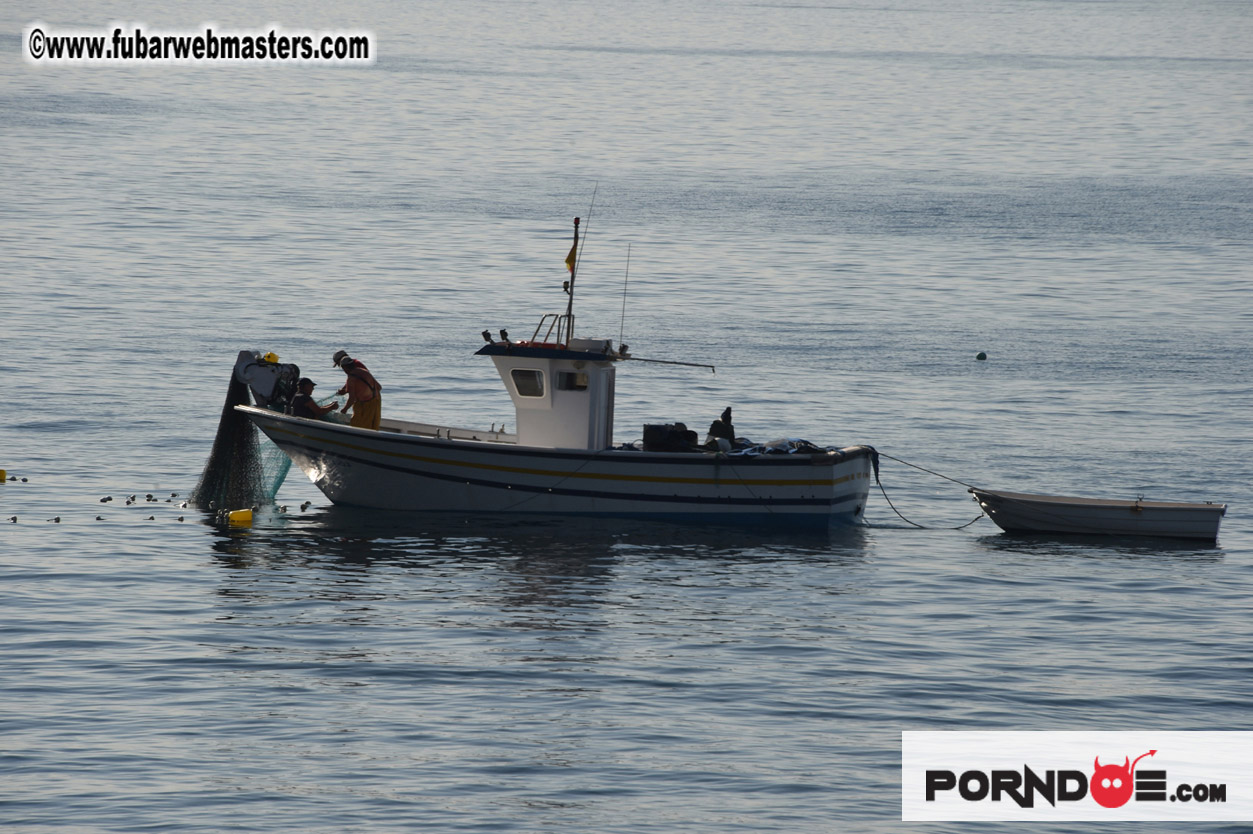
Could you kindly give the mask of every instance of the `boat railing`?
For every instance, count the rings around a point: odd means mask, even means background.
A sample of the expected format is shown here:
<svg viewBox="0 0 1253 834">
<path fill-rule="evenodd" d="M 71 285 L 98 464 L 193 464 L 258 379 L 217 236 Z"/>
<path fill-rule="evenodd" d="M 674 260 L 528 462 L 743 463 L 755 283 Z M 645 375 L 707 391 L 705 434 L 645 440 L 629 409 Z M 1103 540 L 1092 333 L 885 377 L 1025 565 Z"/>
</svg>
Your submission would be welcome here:
<svg viewBox="0 0 1253 834">
<path fill-rule="evenodd" d="M 449 440 L 467 440 L 510 445 L 516 445 L 518 438 L 516 433 L 512 434 L 505 431 L 503 422 L 498 430 L 494 423 L 490 430 L 456 427 L 383 418 L 379 428 L 381 432 Z"/>
<path fill-rule="evenodd" d="M 562 314 L 551 313 L 543 315 L 529 343 L 533 346 L 553 346 L 564 347 L 568 345 L 573 332 L 574 318 L 572 314 Z"/>
</svg>

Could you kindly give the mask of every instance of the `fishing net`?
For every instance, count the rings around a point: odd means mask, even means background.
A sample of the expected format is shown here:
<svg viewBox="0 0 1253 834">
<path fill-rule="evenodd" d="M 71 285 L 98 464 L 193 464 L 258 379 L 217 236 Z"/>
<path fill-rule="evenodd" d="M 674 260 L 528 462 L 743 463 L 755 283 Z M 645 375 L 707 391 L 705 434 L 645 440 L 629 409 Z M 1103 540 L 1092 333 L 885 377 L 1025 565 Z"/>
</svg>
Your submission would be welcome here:
<svg viewBox="0 0 1253 834">
<path fill-rule="evenodd" d="M 201 476 L 189 499 L 193 505 L 206 509 L 239 509 L 272 502 L 290 467 L 291 461 L 272 441 L 263 437 L 250 419 L 246 415 L 235 410 L 235 405 L 249 405 L 249 387 L 232 375 L 230 385 L 211 452 Z"/>
</svg>

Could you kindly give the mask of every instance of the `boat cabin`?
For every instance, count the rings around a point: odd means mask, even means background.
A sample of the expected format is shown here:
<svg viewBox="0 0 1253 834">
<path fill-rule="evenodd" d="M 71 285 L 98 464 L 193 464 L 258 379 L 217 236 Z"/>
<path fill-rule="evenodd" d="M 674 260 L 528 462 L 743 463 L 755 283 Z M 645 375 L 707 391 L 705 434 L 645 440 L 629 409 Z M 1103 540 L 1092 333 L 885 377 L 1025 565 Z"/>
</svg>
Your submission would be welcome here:
<svg viewBox="0 0 1253 834">
<path fill-rule="evenodd" d="M 608 339 L 569 339 L 565 342 L 510 341 L 505 338 L 485 345 L 476 354 L 490 356 L 515 406 L 517 445 L 532 447 L 597 451 L 611 447 L 613 442 L 615 364 L 621 357 Z"/>
</svg>

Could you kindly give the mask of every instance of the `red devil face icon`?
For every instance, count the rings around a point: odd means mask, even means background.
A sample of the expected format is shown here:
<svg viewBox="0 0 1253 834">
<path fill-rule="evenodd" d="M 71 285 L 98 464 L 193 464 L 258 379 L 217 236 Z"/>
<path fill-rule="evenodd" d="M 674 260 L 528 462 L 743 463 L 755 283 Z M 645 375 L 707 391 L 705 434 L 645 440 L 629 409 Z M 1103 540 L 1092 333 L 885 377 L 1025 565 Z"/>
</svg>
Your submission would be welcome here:
<svg viewBox="0 0 1253 834">
<path fill-rule="evenodd" d="M 1133 764 L 1126 756 L 1124 766 L 1113 764 L 1101 766 L 1098 755 L 1094 760 L 1095 771 L 1089 782 L 1090 794 L 1097 803 L 1106 808 L 1118 808 L 1125 804 L 1131 797 L 1134 790 L 1133 769 L 1142 757 L 1155 755 L 1156 750 L 1140 755 Z"/>
</svg>

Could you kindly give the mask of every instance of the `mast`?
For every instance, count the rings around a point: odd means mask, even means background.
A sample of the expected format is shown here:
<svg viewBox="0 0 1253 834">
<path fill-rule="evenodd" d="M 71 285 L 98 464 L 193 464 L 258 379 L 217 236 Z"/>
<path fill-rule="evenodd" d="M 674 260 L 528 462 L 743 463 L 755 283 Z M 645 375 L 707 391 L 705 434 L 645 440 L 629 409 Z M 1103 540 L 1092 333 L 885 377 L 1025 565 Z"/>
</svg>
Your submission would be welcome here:
<svg viewBox="0 0 1253 834">
<path fill-rule="evenodd" d="M 575 280 L 577 269 L 580 217 L 574 217 L 574 224 L 573 243 L 566 260 L 566 266 L 570 273 L 570 277 L 565 287 L 568 297 L 568 301 L 566 314 L 567 326 L 570 332 L 567 333 L 567 342 L 572 336 L 572 312 Z"/>
<path fill-rule="evenodd" d="M 578 261 L 581 255 L 579 248 L 579 230 L 580 218 L 576 217 L 574 221 L 574 238 L 572 246 L 566 260 L 566 266 L 570 273 L 570 277 L 564 288 L 568 295 L 567 311 L 565 315 L 566 331 L 566 344 L 569 344 L 573 337 L 574 320 L 573 315 L 573 306 L 574 290 Z M 588 222 L 587 227 L 589 228 L 598 188 L 598 184 L 594 187 L 588 214 Z"/>
</svg>

